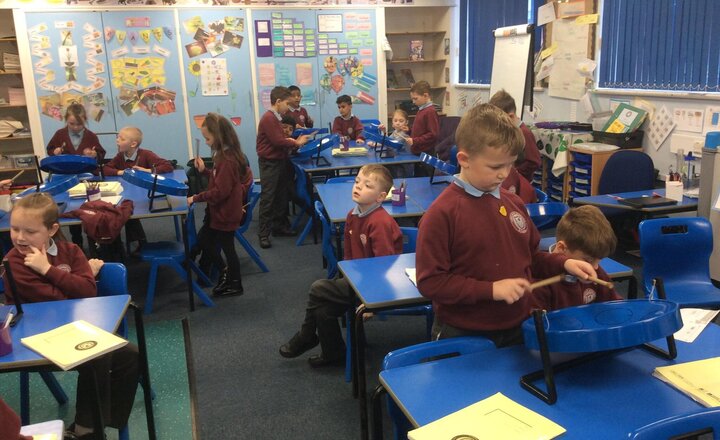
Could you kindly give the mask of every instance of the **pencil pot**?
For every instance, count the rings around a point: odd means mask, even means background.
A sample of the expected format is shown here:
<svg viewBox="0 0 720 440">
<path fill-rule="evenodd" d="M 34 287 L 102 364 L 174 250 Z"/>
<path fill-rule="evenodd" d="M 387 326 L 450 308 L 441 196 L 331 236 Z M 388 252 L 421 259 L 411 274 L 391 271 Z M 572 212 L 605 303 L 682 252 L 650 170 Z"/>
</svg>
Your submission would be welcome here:
<svg viewBox="0 0 720 440">
<path fill-rule="evenodd" d="M 10 333 L 10 327 L 9 326 L 0 328 L 0 357 L 4 356 L 12 352 L 13 349 L 12 344 L 12 339 Z"/>
<path fill-rule="evenodd" d="M 86 193 L 87 199 L 90 202 L 98 200 L 102 199 L 101 198 L 101 191 L 98 187 L 93 189 L 87 189 Z"/>
<path fill-rule="evenodd" d="M 404 189 L 393 189 L 392 192 L 391 196 L 392 200 L 392 205 L 395 206 L 405 206 L 406 202 L 405 191 Z"/>
</svg>

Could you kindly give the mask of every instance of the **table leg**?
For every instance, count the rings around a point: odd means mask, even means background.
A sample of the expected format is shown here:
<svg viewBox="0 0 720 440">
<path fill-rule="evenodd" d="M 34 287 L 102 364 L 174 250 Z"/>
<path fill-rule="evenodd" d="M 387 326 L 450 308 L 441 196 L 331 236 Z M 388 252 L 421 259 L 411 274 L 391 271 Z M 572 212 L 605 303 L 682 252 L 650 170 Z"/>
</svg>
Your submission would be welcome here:
<svg viewBox="0 0 720 440">
<path fill-rule="evenodd" d="M 373 440 L 382 440 L 384 436 L 382 418 L 382 396 L 388 394 L 382 384 L 378 385 L 373 393 L 371 401 L 373 419 L 372 417 L 372 430 Z"/>
<path fill-rule="evenodd" d="M 143 389 L 144 399 L 149 440 L 156 440 L 156 435 L 152 399 L 152 391 L 150 381 L 149 368 L 143 318 L 141 309 L 135 304 L 131 302 L 131 306 L 134 311 L 135 322 L 140 359 L 141 385 Z"/>
<path fill-rule="evenodd" d="M 184 268 L 186 272 L 186 281 L 187 285 L 190 308 L 191 312 L 195 311 L 194 296 L 193 288 L 192 283 L 192 272 L 189 261 L 190 250 L 189 243 L 189 239 L 187 227 L 187 216 L 183 216 L 182 222 L 182 230 L 183 240 L 185 255 L 183 263 Z"/>
<path fill-rule="evenodd" d="M 368 424 L 367 391 L 364 351 L 364 329 L 363 314 L 366 309 L 362 303 L 356 310 L 355 319 L 355 333 L 354 337 L 355 357 L 357 368 L 357 390 L 360 409 L 361 437 L 364 440 L 369 440 Z"/>
<path fill-rule="evenodd" d="M 309 208 L 312 213 L 312 221 L 313 243 L 318 245 L 318 236 L 317 231 L 318 219 L 314 209 L 313 200 L 313 196 L 314 192 L 312 178 L 312 173 L 307 173 L 306 177 L 306 181 L 307 191 L 310 201 L 311 205 Z"/>
</svg>

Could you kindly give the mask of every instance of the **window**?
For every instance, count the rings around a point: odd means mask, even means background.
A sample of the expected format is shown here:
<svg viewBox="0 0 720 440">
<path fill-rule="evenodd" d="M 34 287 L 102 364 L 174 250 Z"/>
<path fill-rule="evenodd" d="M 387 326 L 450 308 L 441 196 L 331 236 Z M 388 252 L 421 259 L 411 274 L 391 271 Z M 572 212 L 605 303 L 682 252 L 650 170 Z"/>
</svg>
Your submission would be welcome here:
<svg viewBox="0 0 720 440">
<path fill-rule="evenodd" d="M 494 42 L 493 30 L 501 27 L 531 23 L 535 23 L 535 4 L 543 0 L 460 0 L 460 50 L 459 83 L 489 84 L 491 79 Z M 535 43 L 540 43 L 537 37 Z"/>
<path fill-rule="evenodd" d="M 720 67 L 720 2 L 716 0 L 604 0 L 602 15 L 602 42 L 600 53 L 599 87 L 610 88 L 650 89 L 674 91 L 719 92 Z"/>
</svg>

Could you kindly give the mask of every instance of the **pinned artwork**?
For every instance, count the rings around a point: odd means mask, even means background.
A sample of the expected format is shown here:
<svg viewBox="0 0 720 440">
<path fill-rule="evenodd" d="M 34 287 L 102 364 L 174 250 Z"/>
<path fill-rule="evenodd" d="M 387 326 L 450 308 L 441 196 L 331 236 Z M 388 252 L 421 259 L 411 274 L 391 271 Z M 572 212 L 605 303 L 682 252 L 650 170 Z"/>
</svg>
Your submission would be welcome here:
<svg viewBox="0 0 720 440">
<path fill-rule="evenodd" d="M 667 137 L 672 131 L 676 125 L 671 115 L 666 106 L 663 105 L 654 115 L 649 124 L 647 132 L 650 141 L 656 150 L 658 150 Z"/>
</svg>

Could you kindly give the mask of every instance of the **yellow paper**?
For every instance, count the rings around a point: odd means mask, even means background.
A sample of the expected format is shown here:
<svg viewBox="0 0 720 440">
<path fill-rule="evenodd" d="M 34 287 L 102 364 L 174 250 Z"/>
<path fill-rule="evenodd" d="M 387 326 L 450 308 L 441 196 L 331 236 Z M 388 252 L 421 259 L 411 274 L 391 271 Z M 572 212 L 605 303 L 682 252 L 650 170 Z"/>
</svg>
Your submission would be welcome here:
<svg viewBox="0 0 720 440">
<path fill-rule="evenodd" d="M 653 375 L 654 376 L 678 389 L 696 401 L 707 407 L 720 407 L 720 373 L 720 357 L 716 357 L 702 360 L 655 368 Z"/>
<path fill-rule="evenodd" d="M 553 42 L 551 46 L 545 49 L 541 52 L 541 58 L 544 59 L 553 54 L 558 49 L 558 45 L 557 42 Z"/>
<path fill-rule="evenodd" d="M 149 43 L 150 38 L 151 30 L 147 29 L 146 30 L 142 30 L 139 32 L 140 36 L 142 39 L 146 44 Z"/>
<path fill-rule="evenodd" d="M 123 191 L 123 189 L 120 182 L 116 181 L 105 181 L 101 182 L 98 182 L 101 192 L 101 196 L 111 196 L 119 194 Z M 83 182 L 73 187 L 68 190 L 69 197 L 85 197 L 87 188 Z"/>
<path fill-rule="evenodd" d="M 461 438 L 465 435 L 469 438 L 516 440 L 527 440 L 550 439 L 557 437 L 567 430 L 535 412 L 519 404 L 508 398 L 500 392 L 490 397 L 408 433 L 409 440 L 429 440 Z"/>
<path fill-rule="evenodd" d="M 339 148 L 332 148 L 332 156 L 364 156 L 368 154 L 368 149 L 364 147 L 352 147 L 345 151 L 344 151 Z"/>
<path fill-rule="evenodd" d="M 621 133 L 625 132 L 625 127 L 626 127 L 623 123 L 618 120 L 615 120 L 608 128 L 606 131 L 610 133 Z"/>
<path fill-rule="evenodd" d="M 598 21 L 598 14 L 588 14 L 577 17 L 575 21 L 575 24 L 579 25 L 588 24 L 596 24 Z"/>
</svg>

